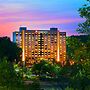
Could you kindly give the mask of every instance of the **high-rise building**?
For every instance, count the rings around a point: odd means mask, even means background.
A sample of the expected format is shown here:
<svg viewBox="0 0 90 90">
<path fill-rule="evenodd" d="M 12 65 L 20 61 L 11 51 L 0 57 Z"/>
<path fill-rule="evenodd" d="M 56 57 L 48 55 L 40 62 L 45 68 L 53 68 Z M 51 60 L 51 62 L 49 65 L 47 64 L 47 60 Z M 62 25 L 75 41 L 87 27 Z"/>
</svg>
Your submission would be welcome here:
<svg viewBox="0 0 90 90">
<path fill-rule="evenodd" d="M 27 67 L 28 66 L 32 64 L 40 59 L 53 60 L 57 60 L 55 61 L 62 63 L 63 65 L 66 59 L 66 32 L 58 32 L 60 31 L 56 28 L 50 28 L 50 30 L 27 30 L 27 28 L 25 27 L 20 27 L 19 31 L 17 31 L 13 32 L 13 42 L 17 43 L 17 44 L 21 49 L 22 47 L 22 61 L 26 63 Z"/>
</svg>

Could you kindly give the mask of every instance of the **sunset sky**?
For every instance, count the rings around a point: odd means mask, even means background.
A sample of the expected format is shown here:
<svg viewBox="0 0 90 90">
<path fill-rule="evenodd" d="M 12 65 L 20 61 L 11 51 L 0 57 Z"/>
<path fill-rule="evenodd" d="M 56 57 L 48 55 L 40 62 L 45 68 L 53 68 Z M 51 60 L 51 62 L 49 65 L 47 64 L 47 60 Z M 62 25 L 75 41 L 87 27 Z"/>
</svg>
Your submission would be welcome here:
<svg viewBox="0 0 90 90">
<path fill-rule="evenodd" d="M 84 22 L 83 21 L 82 17 L 81 19 L 77 10 L 84 4 L 85 4 L 85 0 L 0 0 L 0 36 L 7 36 L 12 37 L 12 32 L 18 30 L 20 26 L 27 26 L 29 30 L 30 29 L 48 29 L 52 27 L 55 27 L 60 29 L 60 31 L 66 31 L 67 33 L 67 35 L 74 35 L 78 33 L 75 31 L 78 26 L 79 21 L 80 22 Z"/>
</svg>

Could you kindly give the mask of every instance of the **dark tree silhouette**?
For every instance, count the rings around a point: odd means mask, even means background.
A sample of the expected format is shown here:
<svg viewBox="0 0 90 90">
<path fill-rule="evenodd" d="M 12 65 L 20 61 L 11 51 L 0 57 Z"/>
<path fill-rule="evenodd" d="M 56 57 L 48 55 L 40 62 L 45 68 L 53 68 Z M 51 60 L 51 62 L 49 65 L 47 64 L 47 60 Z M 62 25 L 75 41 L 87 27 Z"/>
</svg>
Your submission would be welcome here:
<svg viewBox="0 0 90 90">
<path fill-rule="evenodd" d="M 21 50 L 16 44 L 10 41 L 10 38 L 6 37 L 0 37 L 0 57 L 1 59 L 5 57 L 7 57 L 7 58 L 10 62 L 14 62 L 15 59 L 17 63 L 18 62 L 20 58 Z"/>
<path fill-rule="evenodd" d="M 90 35 L 90 0 L 87 0 L 87 4 L 83 5 L 83 7 L 82 7 L 78 10 L 81 17 L 85 19 L 85 22 L 79 24 L 78 26 L 79 26 L 77 30 L 79 33 L 82 33 Z"/>
</svg>

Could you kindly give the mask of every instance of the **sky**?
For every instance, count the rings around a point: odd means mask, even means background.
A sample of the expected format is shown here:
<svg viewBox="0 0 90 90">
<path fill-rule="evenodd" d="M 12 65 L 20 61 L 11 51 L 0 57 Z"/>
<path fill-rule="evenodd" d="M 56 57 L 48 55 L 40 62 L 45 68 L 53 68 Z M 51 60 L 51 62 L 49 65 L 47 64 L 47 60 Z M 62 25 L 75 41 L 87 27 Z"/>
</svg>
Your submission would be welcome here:
<svg viewBox="0 0 90 90">
<path fill-rule="evenodd" d="M 58 28 L 61 32 L 65 31 L 67 34 L 68 35 L 77 35 L 76 29 L 78 28 L 78 23 L 85 21 L 79 16 L 78 8 L 79 9 L 84 4 L 86 3 L 85 0 L 0 0 L 0 36 L 5 36 L 12 37 L 12 32 L 17 31 L 18 31 L 20 26 L 25 26 L 29 28 L 27 29 L 48 29 L 53 27 Z"/>
</svg>

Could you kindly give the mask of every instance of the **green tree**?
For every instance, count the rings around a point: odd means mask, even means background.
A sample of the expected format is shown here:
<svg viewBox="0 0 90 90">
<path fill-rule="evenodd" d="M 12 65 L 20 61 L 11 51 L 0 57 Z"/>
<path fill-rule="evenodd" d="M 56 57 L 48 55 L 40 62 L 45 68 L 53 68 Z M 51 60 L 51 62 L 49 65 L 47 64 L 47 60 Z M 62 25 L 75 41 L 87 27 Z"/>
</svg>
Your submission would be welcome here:
<svg viewBox="0 0 90 90">
<path fill-rule="evenodd" d="M 87 0 L 87 4 L 83 5 L 83 7 L 82 7 L 78 10 L 81 17 L 85 19 L 85 22 L 83 23 L 81 23 L 77 26 L 79 26 L 77 30 L 79 33 L 89 34 L 90 36 L 90 0 Z"/>
<path fill-rule="evenodd" d="M 53 77 L 58 76 L 59 76 L 59 72 L 61 69 L 61 67 L 59 65 L 50 63 L 47 61 L 42 60 L 41 62 L 40 60 L 40 62 L 33 65 L 32 70 L 33 73 L 40 76 L 45 75 Z"/>
<path fill-rule="evenodd" d="M 72 36 L 67 38 L 67 55 L 69 60 L 74 60 L 76 62 L 80 62 L 78 63 L 85 61 L 90 60 L 90 54 L 89 56 L 90 52 L 90 45 L 89 36 L 86 37 L 87 39 L 86 41 L 82 39 L 84 38 L 82 37 L 85 37 L 85 36 L 86 35 L 82 36 Z"/>
<path fill-rule="evenodd" d="M 40 76 L 42 74 L 46 74 L 46 73 L 48 69 L 46 68 L 48 68 L 47 65 L 48 65 L 46 61 L 43 60 L 41 61 L 40 62 L 33 65 L 32 70 L 33 73 Z"/>
<path fill-rule="evenodd" d="M 15 59 L 17 62 L 18 62 L 20 58 L 21 53 L 21 49 L 14 43 L 10 41 L 10 38 L 6 37 L 0 37 L 0 56 L 1 60 L 3 57 L 7 57 L 7 58 L 10 62 L 14 62 Z"/>
<path fill-rule="evenodd" d="M 68 37 L 67 40 L 67 53 L 68 61 L 71 60 L 77 61 L 76 60 L 78 59 L 75 59 L 79 56 L 77 55 L 81 52 L 79 52 L 80 50 L 79 49 L 81 48 L 79 48 L 81 45 L 80 41 L 76 38 L 74 37 Z"/>
<path fill-rule="evenodd" d="M 85 36 L 70 36 L 72 37 L 67 38 L 67 48 L 68 60 L 72 60 L 71 59 L 76 63 L 73 65 L 68 64 L 68 67 L 67 65 L 63 67 L 62 71 L 61 69 L 61 74 L 64 76 L 66 76 L 70 78 L 71 80 L 71 86 L 75 88 L 75 89 L 78 88 L 80 90 L 86 89 L 84 88 L 89 85 L 90 85 L 89 81 L 90 79 L 90 41 L 89 36 L 87 36 L 83 35 Z M 84 37 L 85 40 L 85 38 L 86 37 L 88 37 L 86 40 L 87 41 L 83 40 L 83 37 Z"/>
<path fill-rule="evenodd" d="M 0 59 L 0 86 L 17 86 L 19 84 L 20 85 L 22 81 L 21 80 L 19 76 L 17 76 L 12 64 L 10 64 L 12 63 L 7 61 L 7 60 L 8 59 L 4 57 L 1 61 Z"/>
<path fill-rule="evenodd" d="M 83 36 L 72 36 L 68 38 L 67 39 L 67 58 L 68 62 L 70 60 L 74 60 L 75 64 L 70 66 L 70 65 L 69 63 L 67 67 L 67 65 L 61 70 L 61 74 L 68 76 L 71 80 L 71 81 L 70 85 L 76 90 L 76 87 L 79 90 L 86 90 L 84 89 L 88 86 L 90 86 L 90 0 L 86 0 L 88 1 L 88 3 L 79 9 L 79 13 L 81 17 L 85 19 L 85 22 L 84 23 L 80 23 L 78 29 L 76 30 L 80 33 L 87 34 Z"/>
</svg>

